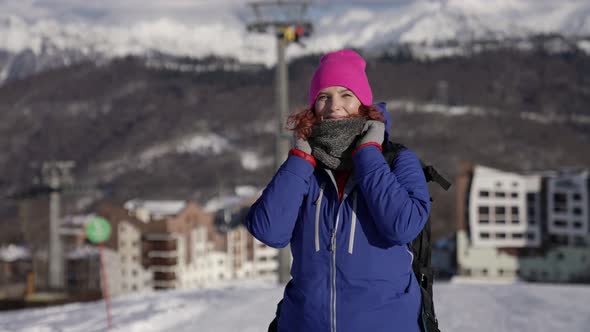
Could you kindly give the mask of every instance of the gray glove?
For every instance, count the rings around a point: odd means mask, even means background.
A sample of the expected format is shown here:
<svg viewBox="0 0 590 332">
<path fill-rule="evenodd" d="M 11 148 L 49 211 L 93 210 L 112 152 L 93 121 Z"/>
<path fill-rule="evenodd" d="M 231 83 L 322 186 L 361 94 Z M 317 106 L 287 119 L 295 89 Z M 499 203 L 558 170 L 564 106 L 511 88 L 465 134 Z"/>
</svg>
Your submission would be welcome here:
<svg viewBox="0 0 590 332">
<path fill-rule="evenodd" d="M 294 138 L 295 142 L 294 144 L 294 148 L 298 149 L 306 153 L 311 155 L 312 153 L 312 149 L 309 143 L 306 139 L 300 138 L 295 134 Z"/>
<path fill-rule="evenodd" d="M 385 129 L 385 125 L 383 122 L 376 120 L 368 120 L 365 124 L 362 133 L 361 137 L 357 144 L 357 147 L 367 143 L 372 142 L 379 144 L 383 144 Z"/>
</svg>

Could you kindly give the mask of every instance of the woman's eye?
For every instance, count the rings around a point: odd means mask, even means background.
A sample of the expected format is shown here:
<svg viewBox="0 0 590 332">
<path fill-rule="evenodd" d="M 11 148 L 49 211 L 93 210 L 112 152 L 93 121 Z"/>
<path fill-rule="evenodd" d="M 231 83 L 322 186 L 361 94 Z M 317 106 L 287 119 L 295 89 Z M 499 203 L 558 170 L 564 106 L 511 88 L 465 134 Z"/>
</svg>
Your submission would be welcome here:
<svg viewBox="0 0 590 332">
<path fill-rule="evenodd" d="M 343 97 L 352 97 L 352 95 L 350 94 L 344 94 Z"/>
<path fill-rule="evenodd" d="M 322 100 L 322 101 L 327 99 L 327 96 L 323 95 L 321 96 L 320 97 L 319 95 L 318 100 Z"/>
</svg>

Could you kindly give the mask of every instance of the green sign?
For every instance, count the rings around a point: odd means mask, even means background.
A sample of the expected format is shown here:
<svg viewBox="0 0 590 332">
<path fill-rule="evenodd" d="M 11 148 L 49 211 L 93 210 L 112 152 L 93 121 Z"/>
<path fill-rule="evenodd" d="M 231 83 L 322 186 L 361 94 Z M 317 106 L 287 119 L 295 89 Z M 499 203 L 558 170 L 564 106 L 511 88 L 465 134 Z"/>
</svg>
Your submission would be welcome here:
<svg viewBox="0 0 590 332">
<path fill-rule="evenodd" d="M 89 240 L 94 243 L 100 243 L 108 240 L 111 234 L 111 227 L 109 222 L 105 218 L 101 217 L 93 217 L 86 227 L 86 233 Z"/>
</svg>

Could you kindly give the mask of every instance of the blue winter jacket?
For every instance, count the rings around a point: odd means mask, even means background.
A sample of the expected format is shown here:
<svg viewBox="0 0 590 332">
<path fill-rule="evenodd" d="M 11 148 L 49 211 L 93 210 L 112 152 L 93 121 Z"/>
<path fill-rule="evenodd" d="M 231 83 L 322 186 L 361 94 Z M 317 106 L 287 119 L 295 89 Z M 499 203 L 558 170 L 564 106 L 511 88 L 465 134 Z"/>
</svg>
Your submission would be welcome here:
<svg viewBox="0 0 590 332">
<path fill-rule="evenodd" d="M 425 178 L 418 157 L 409 150 L 401 150 L 392 169 L 376 146 L 365 146 L 353 156 L 353 172 L 346 184 L 341 204 L 338 199 L 336 180 L 331 171 L 318 167 L 314 169 L 310 163 L 297 156 L 289 156 L 277 172 L 258 200 L 252 205 L 246 219 L 246 226 L 255 238 L 272 247 L 281 248 L 290 244 L 293 260 L 291 271 L 292 280 L 286 286 L 278 324 L 278 331 L 382 332 L 419 332 L 419 314 L 421 310 L 421 298 L 419 286 L 412 270 L 413 255 L 407 244 L 419 234 L 426 222 L 430 208 L 430 198 Z"/>
</svg>

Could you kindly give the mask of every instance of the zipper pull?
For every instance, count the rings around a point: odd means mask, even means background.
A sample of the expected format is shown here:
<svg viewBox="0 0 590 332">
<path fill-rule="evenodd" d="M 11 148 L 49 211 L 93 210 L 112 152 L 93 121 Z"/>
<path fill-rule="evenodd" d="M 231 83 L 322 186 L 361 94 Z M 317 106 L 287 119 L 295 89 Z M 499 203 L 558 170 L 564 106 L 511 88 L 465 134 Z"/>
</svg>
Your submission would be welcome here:
<svg viewBox="0 0 590 332">
<path fill-rule="evenodd" d="M 335 237 L 335 233 L 333 233 L 331 238 L 330 251 L 335 251 L 336 244 Z"/>
</svg>

